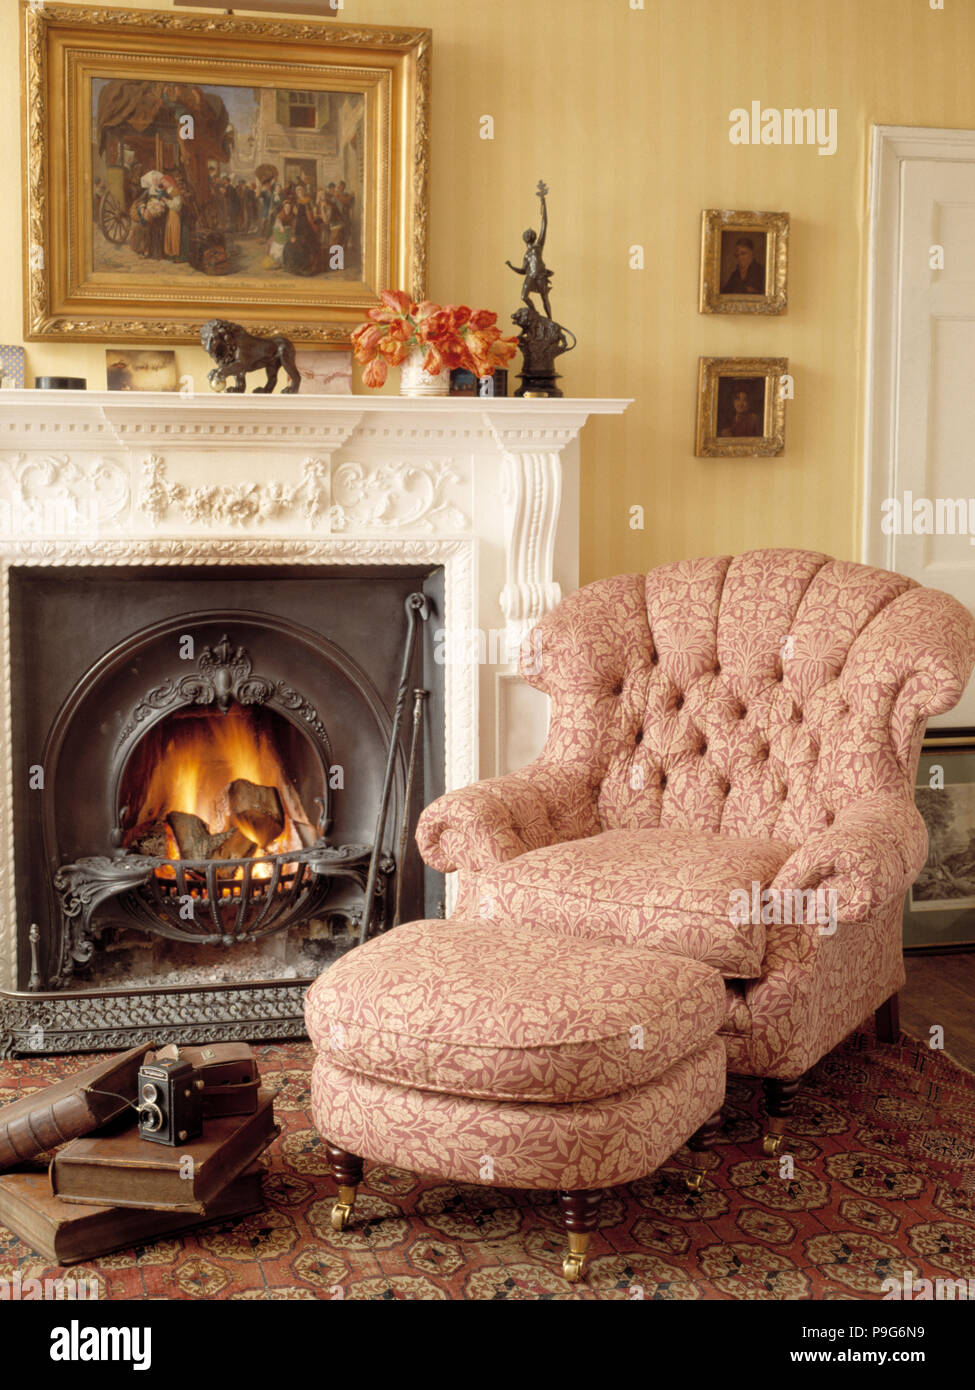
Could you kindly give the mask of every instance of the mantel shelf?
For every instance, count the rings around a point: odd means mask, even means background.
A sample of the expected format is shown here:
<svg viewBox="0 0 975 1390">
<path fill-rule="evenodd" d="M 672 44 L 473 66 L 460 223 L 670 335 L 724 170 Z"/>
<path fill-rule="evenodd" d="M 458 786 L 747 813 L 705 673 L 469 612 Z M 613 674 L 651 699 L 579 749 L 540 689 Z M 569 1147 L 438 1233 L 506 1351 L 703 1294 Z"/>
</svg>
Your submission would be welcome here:
<svg viewBox="0 0 975 1390">
<path fill-rule="evenodd" d="M 592 415 L 621 415 L 630 403 L 627 399 L 578 398 L 537 400 L 453 397 L 411 398 L 394 395 L 281 395 L 17 390 L 0 392 L 0 446 L 25 449 L 122 447 L 147 452 L 164 447 L 261 449 L 286 452 L 334 450 L 350 439 L 386 437 L 423 444 L 433 439 L 460 441 L 492 436 L 501 448 L 560 447 L 575 437 Z"/>
<path fill-rule="evenodd" d="M 187 409 L 214 408 L 224 410 L 266 411 L 280 408 L 302 412 L 355 410 L 388 412 L 491 413 L 498 411 L 522 414 L 537 411 L 547 415 L 582 412 L 586 414 L 622 414 L 632 399 L 572 397 L 538 399 L 455 396 L 418 398 L 386 393 L 341 395 L 313 394 L 202 393 L 105 391 L 83 390 L 4 390 L 0 397 L 5 415 L 10 408 L 36 407 L 40 412 L 49 408 L 59 411 L 74 406 L 82 408 Z"/>
</svg>

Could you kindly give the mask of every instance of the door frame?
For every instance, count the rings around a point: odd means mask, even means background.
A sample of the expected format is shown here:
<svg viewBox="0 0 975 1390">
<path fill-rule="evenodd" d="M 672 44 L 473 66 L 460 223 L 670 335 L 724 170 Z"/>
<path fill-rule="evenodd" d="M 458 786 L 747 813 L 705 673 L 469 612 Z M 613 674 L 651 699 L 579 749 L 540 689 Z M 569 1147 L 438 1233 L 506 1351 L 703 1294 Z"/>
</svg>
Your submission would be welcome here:
<svg viewBox="0 0 975 1390">
<path fill-rule="evenodd" d="M 904 165 L 911 160 L 975 162 L 975 130 L 873 125 L 869 175 L 869 232 L 863 489 L 861 519 L 861 557 L 863 562 L 892 569 L 894 537 L 881 535 L 878 524 L 871 526 L 871 517 L 879 517 L 878 499 L 895 496 L 894 462 L 897 452 L 897 368 L 901 329 L 899 301 L 901 242 L 901 195 Z"/>
</svg>

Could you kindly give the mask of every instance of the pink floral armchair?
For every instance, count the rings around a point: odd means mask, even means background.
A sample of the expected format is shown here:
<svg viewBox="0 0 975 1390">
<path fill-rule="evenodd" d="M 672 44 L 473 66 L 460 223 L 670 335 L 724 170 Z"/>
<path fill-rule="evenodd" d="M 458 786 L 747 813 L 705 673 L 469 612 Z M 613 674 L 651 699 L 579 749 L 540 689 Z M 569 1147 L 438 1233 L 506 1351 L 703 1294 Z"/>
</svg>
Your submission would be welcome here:
<svg viewBox="0 0 975 1390">
<path fill-rule="evenodd" d="M 901 941 L 902 897 L 923 864 L 928 839 L 912 793 L 925 722 L 957 704 L 975 663 L 975 620 L 957 600 L 896 574 L 801 550 L 771 549 L 677 563 L 593 583 L 566 599 L 540 623 L 541 659 L 523 665 L 523 678 L 552 697 L 550 731 L 542 755 L 516 774 L 486 780 L 439 798 L 421 816 L 417 838 L 424 859 L 441 872 L 460 871 L 456 916 L 493 918 L 548 933 L 643 944 L 707 962 L 726 977 L 727 1014 L 723 1027 L 730 1071 L 764 1076 L 773 1136 L 783 1132 L 802 1074 L 872 1012 L 888 1004 L 890 1027 L 904 978 Z"/>
</svg>

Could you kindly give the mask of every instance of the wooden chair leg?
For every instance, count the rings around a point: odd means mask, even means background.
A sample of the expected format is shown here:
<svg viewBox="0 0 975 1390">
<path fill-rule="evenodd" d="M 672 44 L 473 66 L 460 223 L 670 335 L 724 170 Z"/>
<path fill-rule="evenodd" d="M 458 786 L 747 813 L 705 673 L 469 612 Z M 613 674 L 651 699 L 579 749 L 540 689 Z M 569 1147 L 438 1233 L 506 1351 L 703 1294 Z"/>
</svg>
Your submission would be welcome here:
<svg viewBox="0 0 975 1390">
<path fill-rule="evenodd" d="M 722 1127 L 722 1115 L 719 1109 L 709 1117 L 686 1143 L 692 1154 L 692 1171 L 685 1175 L 685 1183 L 689 1191 L 695 1192 L 700 1191 L 703 1185 L 707 1164 L 707 1156 L 713 1147 Z"/>
<path fill-rule="evenodd" d="M 897 1043 L 900 1037 L 899 1014 L 899 995 L 895 991 L 875 1012 L 876 1035 L 879 1041 L 890 1044 Z"/>
<path fill-rule="evenodd" d="M 774 1157 L 779 1153 L 788 1127 L 788 1121 L 793 1113 L 802 1078 L 787 1080 L 776 1078 L 767 1078 L 763 1081 L 768 1119 L 768 1128 L 763 1140 L 763 1150 L 766 1155 Z"/>
<path fill-rule="evenodd" d="M 338 1196 L 331 1213 L 331 1228 L 338 1233 L 346 1228 L 351 1223 L 357 1188 L 363 1177 L 363 1159 L 331 1143 L 326 1143 L 326 1152 L 331 1172 L 338 1186 Z"/>
<path fill-rule="evenodd" d="M 602 1195 L 600 1190 L 578 1190 L 559 1193 L 559 1200 L 564 1224 L 568 1233 L 569 1250 L 563 1261 L 563 1275 L 571 1283 L 578 1282 L 585 1272 L 591 1235 L 597 1224 L 599 1207 Z"/>
</svg>

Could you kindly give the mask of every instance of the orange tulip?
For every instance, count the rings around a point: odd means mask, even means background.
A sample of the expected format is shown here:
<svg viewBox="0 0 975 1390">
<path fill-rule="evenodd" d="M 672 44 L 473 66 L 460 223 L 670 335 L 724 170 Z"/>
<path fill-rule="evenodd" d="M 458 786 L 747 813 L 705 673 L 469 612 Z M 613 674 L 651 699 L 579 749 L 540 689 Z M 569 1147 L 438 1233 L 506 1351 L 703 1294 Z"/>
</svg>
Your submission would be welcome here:
<svg viewBox="0 0 975 1390">
<path fill-rule="evenodd" d="M 379 345 L 379 354 L 391 365 L 401 365 L 407 358 L 411 349 L 410 345 L 396 338 L 388 337 Z"/>
<path fill-rule="evenodd" d="M 445 310 L 437 309 L 418 323 L 417 328 L 417 336 L 422 343 L 433 343 L 446 338 L 450 331 L 450 323 L 448 314 Z"/>
<path fill-rule="evenodd" d="M 400 316 L 408 314 L 411 306 L 411 301 L 408 295 L 402 291 L 383 290 L 380 296 L 381 300 L 389 309 L 393 310 Z"/>
<path fill-rule="evenodd" d="M 441 352 L 436 346 L 431 345 L 424 359 L 423 367 L 426 372 L 432 375 L 437 375 L 444 369 L 445 365 Z"/>
<path fill-rule="evenodd" d="M 382 328 L 372 324 L 364 324 L 355 330 L 352 336 L 356 357 L 361 361 L 368 361 L 375 352 L 384 336 Z"/>
<path fill-rule="evenodd" d="M 406 342 L 412 337 L 414 330 L 413 326 L 405 319 L 397 319 L 388 324 L 388 336 L 400 342 Z"/>
<path fill-rule="evenodd" d="M 387 378 L 388 370 L 386 361 L 382 357 L 378 357 L 366 366 L 363 375 L 364 384 L 368 387 L 375 388 L 383 387 Z"/>
</svg>

